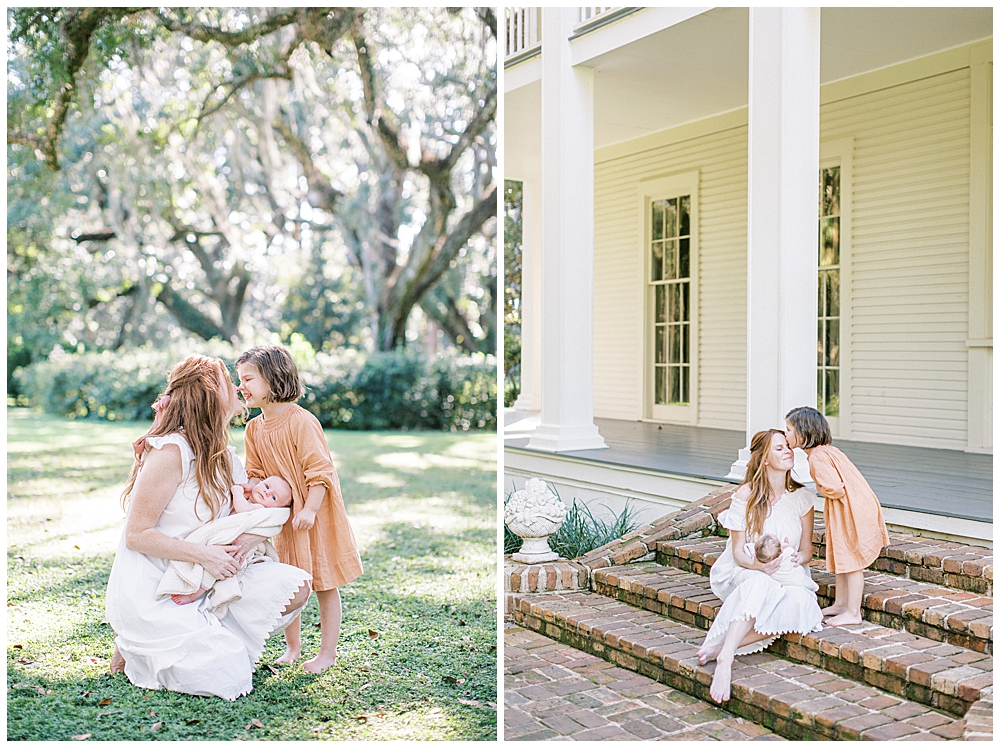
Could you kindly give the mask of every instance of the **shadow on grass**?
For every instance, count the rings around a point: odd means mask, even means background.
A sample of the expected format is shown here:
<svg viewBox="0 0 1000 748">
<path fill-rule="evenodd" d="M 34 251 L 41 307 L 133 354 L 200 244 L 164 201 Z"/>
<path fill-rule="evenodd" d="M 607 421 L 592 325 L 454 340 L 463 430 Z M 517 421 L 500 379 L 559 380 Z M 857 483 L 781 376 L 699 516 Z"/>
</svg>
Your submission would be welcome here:
<svg viewBox="0 0 1000 748">
<path fill-rule="evenodd" d="M 296 665 L 279 669 L 259 666 L 254 676 L 254 691 L 233 703 L 163 691 L 149 692 L 132 686 L 122 674 L 112 676 L 104 672 L 114 644 L 110 626 L 99 623 L 103 607 L 103 592 L 113 555 L 92 556 L 84 568 L 70 567 L 71 558 L 50 559 L 44 566 L 57 576 L 47 585 L 15 592 L 14 604 L 54 607 L 69 604 L 74 593 L 81 597 L 69 618 L 87 620 L 54 625 L 44 637 L 27 636 L 21 649 L 8 651 L 8 715 L 8 740 L 66 739 L 89 732 L 96 739 L 245 739 L 390 738 L 481 740 L 496 738 L 496 687 L 496 620 L 491 567 L 479 585 L 458 585 L 454 568 L 461 572 L 462 539 L 447 539 L 432 530 L 390 525 L 406 534 L 402 547 L 390 548 L 388 541 L 375 543 L 366 554 L 367 575 L 343 589 L 344 619 L 337 666 L 324 676 L 311 676 Z M 318 612 L 314 597 L 302 617 L 304 652 L 313 652 L 319 647 Z M 283 649 L 281 637 L 271 637 L 261 662 L 271 663 Z M 21 577 L 28 568 L 12 559 L 10 577 Z M 242 729 L 257 718 L 266 728 Z M 427 558 L 438 551 L 456 555 L 450 558 Z M 98 663 L 81 664 L 88 656 L 98 658 Z M 80 595 L 80 588 L 101 594 Z"/>
</svg>

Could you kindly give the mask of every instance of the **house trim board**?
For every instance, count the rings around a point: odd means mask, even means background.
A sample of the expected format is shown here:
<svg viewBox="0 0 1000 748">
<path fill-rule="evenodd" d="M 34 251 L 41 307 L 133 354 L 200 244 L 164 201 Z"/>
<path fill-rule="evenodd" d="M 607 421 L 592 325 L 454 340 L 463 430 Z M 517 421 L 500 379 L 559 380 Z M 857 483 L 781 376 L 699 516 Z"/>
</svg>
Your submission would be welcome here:
<svg viewBox="0 0 1000 748">
<path fill-rule="evenodd" d="M 504 447 L 502 464 L 505 480 L 501 490 L 502 496 L 512 489 L 511 481 L 538 477 L 557 487 L 576 489 L 585 495 L 576 495 L 597 514 L 597 505 L 604 503 L 612 512 L 620 512 L 625 500 L 631 500 L 635 508 L 644 510 L 642 522 L 647 523 L 661 516 L 681 509 L 718 487 L 733 483 L 705 477 L 680 475 L 630 466 L 604 463 L 562 454 L 542 453 L 514 447 Z M 889 530 L 992 547 L 993 527 L 990 523 L 886 507 L 882 507 L 883 515 Z M 817 495 L 814 505 L 818 516 L 823 515 L 824 499 Z M 571 504 L 574 497 L 561 490 L 560 495 L 566 504 Z M 663 512 L 656 517 L 649 516 L 650 512 Z"/>
<path fill-rule="evenodd" d="M 969 67 L 974 58 L 979 59 L 984 53 L 980 49 L 992 50 L 991 42 L 977 42 L 888 67 L 822 85 L 820 89 L 820 106 Z M 747 106 L 738 108 L 636 138 L 600 148 L 595 151 L 595 163 L 601 163 L 716 133 L 748 126 Z M 992 60 L 991 51 L 987 56 Z"/>
</svg>

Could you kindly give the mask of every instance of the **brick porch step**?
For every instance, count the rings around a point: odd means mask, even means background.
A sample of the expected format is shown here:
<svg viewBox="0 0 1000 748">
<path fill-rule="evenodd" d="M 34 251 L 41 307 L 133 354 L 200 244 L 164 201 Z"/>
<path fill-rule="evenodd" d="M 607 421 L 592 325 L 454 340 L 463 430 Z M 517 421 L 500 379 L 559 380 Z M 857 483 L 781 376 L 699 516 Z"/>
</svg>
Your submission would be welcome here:
<svg viewBox="0 0 1000 748">
<path fill-rule="evenodd" d="M 862 613 L 865 620 L 883 626 L 904 631 L 939 642 L 944 642 L 982 653 L 991 654 L 993 650 L 993 618 L 992 597 L 877 571 L 866 571 Z M 711 567 L 724 550 L 726 538 L 708 537 L 691 540 L 658 542 L 657 559 L 659 563 L 707 577 Z M 824 561 L 814 561 L 811 566 L 821 605 L 828 605 L 833 601 L 835 577 L 825 571 Z"/>
<path fill-rule="evenodd" d="M 911 579 L 984 595 L 992 596 L 993 566 L 991 549 L 954 542 L 890 532 L 890 545 L 882 549 L 880 556 L 873 565 L 875 570 Z M 813 536 L 814 558 L 825 558 L 825 527 L 821 519 L 815 523 Z"/>
<path fill-rule="evenodd" d="M 789 662 L 769 651 L 737 658 L 733 668 L 732 697 L 725 708 L 791 739 L 858 739 L 881 740 L 908 739 L 960 739 L 965 721 L 920 703 L 861 684 L 808 664 Z M 699 629 L 593 592 L 514 594 L 514 622 L 583 651 L 593 654 L 697 697 L 710 701 L 709 688 L 716 664 L 698 665 L 696 653 L 705 633 Z"/>
<path fill-rule="evenodd" d="M 797 662 L 807 663 L 923 704 L 936 707 L 962 717 L 983 689 L 992 685 L 992 658 L 988 655 L 892 628 L 867 622 L 857 626 L 840 628 L 828 627 L 811 635 L 786 634 L 770 647 L 774 652 Z M 708 630 L 723 602 L 710 590 L 708 577 L 651 562 L 597 570 L 593 574 L 593 591 L 634 607 L 664 615 L 702 630 Z"/>
</svg>

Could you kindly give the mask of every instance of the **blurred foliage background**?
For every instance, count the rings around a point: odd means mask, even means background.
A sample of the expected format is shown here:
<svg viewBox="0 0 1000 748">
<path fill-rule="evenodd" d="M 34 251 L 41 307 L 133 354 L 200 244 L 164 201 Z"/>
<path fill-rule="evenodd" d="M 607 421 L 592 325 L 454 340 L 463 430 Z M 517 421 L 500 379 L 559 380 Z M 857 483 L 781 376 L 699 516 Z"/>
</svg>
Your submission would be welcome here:
<svg viewBox="0 0 1000 748">
<path fill-rule="evenodd" d="M 146 418 L 155 381 L 183 351 L 215 352 L 227 358 L 257 342 L 291 345 L 310 388 L 307 398 L 327 426 L 395 427 L 372 410 L 379 397 L 405 427 L 477 428 L 496 423 L 482 402 L 496 399 L 494 355 L 497 335 L 496 166 L 496 19 L 486 8 L 8 8 L 8 395 L 78 417 Z"/>
<path fill-rule="evenodd" d="M 504 317 L 504 406 L 511 407 L 520 394 L 521 352 L 522 238 L 523 184 L 517 181 L 505 179 L 504 186 Z"/>
</svg>

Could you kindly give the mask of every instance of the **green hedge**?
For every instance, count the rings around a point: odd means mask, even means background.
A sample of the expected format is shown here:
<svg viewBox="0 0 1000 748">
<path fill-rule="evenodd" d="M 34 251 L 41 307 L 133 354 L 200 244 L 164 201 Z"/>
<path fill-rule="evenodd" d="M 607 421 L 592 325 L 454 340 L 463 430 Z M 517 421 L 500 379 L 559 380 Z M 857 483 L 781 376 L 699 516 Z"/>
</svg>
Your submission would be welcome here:
<svg viewBox="0 0 1000 748">
<path fill-rule="evenodd" d="M 442 355 L 426 357 L 404 350 L 366 355 L 351 350 L 335 355 L 304 353 L 292 346 L 306 391 L 298 403 L 315 414 L 325 428 L 366 430 L 385 429 L 420 429 L 461 431 L 473 429 L 496 430 L 497 370 L 494 356 Z M 165 385 L 168 367 L 193 352 L 220 357 L 231 365 L 239 351 L 224 343 L 211 343 L 198 346 L 159 350 L 144 347 L 123 352 L 66 355 L 15 371 L 19 404 L 28 404 L 62 416 L 119 421 L 151 419 L 150 405 Z"/>
</svg>

